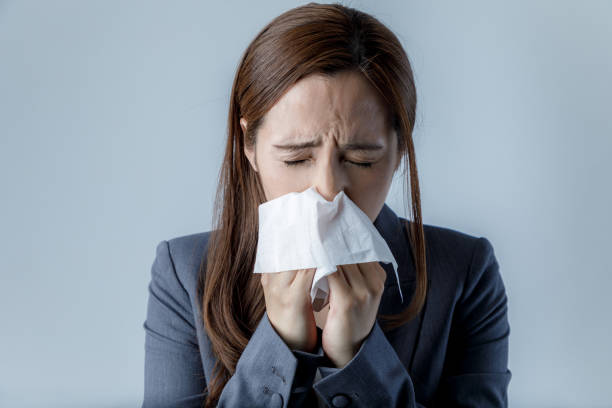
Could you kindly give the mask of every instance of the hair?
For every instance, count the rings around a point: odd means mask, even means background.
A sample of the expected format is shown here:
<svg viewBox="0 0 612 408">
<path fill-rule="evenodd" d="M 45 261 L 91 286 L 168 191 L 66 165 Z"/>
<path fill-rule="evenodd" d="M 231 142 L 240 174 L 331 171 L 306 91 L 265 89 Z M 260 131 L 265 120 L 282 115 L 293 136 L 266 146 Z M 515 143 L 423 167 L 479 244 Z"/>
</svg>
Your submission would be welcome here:
<svg viewBox="0 0 612 408">
<path fill-rule="evenodd" d="M 352 70 L 362 74 L 383 97 L 388 107 L 390 124 L 398 136 L 398 148 L 404 163 L 408 160 L 413 222 L 405 220 L 417 277 L 414 294 L 408 307 L 396 315 L 380 315 L 384 331 L 401 326 L 416 317 L 422 309 L 427 291 L 426 250 L 420 203 L 419 185 L 412 136 L 415 120 L 417 98 L 411 65 L 399 40 L 385 25 L 371 15 L 340 4 L 320 4 L 312 2 L 289 10 L 276 17 L 261 30 L 245 50 L 234 78 L 229 106 L 228 135 L 213 210 L 213 227 L 199 272 L 198 293 L 205 329 L 217 360 L 213 370 L 214 374 L 207 387 L 206 408 L 216 404 L 226 383 L 234 372 L 237 362 L 265 311 L 265 300 L 259 274 L 253 273 L 258 237 L 258 206 L 267 201 L 260 181 L 244 153 L 244 146 L 255 146 L 257 133 L 265 114 L 297 81 L 311 74 L 333 75 L 341 71 Z M 249 122 L 244 135 L 239 122 L 242 116 Z"/>
</svg>

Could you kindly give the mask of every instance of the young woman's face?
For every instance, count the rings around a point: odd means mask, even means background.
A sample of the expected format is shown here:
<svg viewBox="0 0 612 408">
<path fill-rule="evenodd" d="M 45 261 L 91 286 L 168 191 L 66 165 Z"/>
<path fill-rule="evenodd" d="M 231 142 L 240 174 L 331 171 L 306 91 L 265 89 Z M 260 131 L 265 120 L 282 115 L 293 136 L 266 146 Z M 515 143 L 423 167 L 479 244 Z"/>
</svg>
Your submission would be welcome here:
<svg viewBox="0 0 612 408">
<path fill-rule="evenodd" d="M 396 134 L 387 123 L 385 105 L 374 89 L 358 72 L 343 72 L 332 78 L 316 75 L 306 77 L 299 81 L 268 111 L 258 132 L 254 149 L 244 149 L 253 169 L 258 173 L 268 201 L 290 192 L 301 192 L 312 186 L 330 202 L 341 190 L 374 221 L 384 204 L 394 173 L 400 162 Z M 249 123 L 242 117 L 240 122 L 244 133 Z"/>
</svg>

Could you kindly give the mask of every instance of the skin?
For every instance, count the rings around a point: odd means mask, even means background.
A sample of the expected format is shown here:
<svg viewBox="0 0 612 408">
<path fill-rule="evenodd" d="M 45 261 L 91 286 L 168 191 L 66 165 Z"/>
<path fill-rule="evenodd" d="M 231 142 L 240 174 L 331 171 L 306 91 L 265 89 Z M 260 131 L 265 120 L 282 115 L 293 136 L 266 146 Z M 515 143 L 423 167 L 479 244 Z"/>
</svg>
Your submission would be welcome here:
<svg viewBox="0 0 612 408">
<path fill-rule="evenodd" d="M 330 202 L 341 189 L 373 222 L 383 207 L 394 174 L 400 163 L 396 134 L 386 122 L 386 106 L 384 101 L 360 73 L 347 70 L 331 78 L 316 74 L 301 79 L 268 111 L 258 132 L 256 146 L 243 150 L 253 169 L 257 172 L 268 201 L 290 192 L 301 192 L 312 186 Z M 323 329 L 322 346 L 325 353 L 337 367 L 343 367 L 351 360 L 374 325 L 387 274 L 378 262 L 338 266 L 338 272 L 327 276 L 330 288 L 329 304 L 322 311 L 313 311 L 309 293 L 315 269 L 300 270 L 260 274 L 269 320 L 278 333 L 291 348 L 314 352 L 317 325 Z M 275 147 L 291 144 L 304 144 L 312 141 L 316 146 L 289 149 Z M 376 149 L 355 149 L 355 145 L 377 145 Z M 239 122 L 245 134 L 248 122 L 242 117 Z M 292 165 L 285 162 L 302 161 Z"/>
</svg>

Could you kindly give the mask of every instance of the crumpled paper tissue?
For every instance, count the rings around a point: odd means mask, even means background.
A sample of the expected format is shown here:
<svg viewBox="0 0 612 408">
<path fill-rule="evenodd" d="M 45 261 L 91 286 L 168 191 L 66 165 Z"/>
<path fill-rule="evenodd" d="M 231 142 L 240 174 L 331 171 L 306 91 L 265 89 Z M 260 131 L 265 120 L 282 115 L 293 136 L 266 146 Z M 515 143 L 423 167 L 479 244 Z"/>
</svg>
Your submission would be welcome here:
<svg viewBox="0 0 612 408">
<path fill-rule="evenodd" d="M 326 277 L 337 271 L 337 265 L 361 263 L 376 261 L 392 264 L 398 284 L 401 299 L 403 300 L 397 269 L 397 263 L 386 242 L 367 215 L 341 190 L 332 201 L 327 201 L 313 186 L 301 192 L 292 192 L 261 204 L 258 208 L 259 221 L 258 240 L 254 269 L 254 273 L 271 273 L 292 270 L 316 268 L 310 293 L 314 310 L 317 311 L 327 304 L 329 299 L 329 285 Z"/>
</svg>

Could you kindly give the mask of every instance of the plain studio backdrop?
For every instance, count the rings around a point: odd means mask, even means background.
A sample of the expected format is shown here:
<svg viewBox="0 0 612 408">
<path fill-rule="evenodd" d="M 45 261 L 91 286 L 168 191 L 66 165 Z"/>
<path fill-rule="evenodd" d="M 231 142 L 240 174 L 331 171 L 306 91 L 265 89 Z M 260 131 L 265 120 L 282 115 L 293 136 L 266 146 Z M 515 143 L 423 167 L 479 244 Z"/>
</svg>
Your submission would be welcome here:
<svg viewBox="0 0 612 408">
<path fill-rule="evenodd" d="M 1 1 L 0 8 L 0 177 L 2 183 L 0 257 L 0 407 L 133 407 L 141 405 L 144 373 L 144 328 L 148 285 L 156 244 L 162 240 L 210 229 L 213 199 L 225 141 L 229 92 L 240 56 L 258 31 L 275 16 L 305 2 L 291 1 L 248 2 L 72 1 Z M 511 407 L 610 407 L 612 394 L 611 240 L 612 178 L 612 4 L 608 1 L 441 1 L 397 1 L 355 1 L 343 3 L 373 14 L 397 33 L 412 61 L 419 100 L 414 136 L 421 187 L 424 222 L 488 238 L 494 246 L 509 299 L 510 342 L 509 365 L 513 375 L 508 392 Z M 403 182 L 397 177 L 386 202 L 400 215 L 406 216 L 410 197 L 402 198 Z"/>
</svg>

